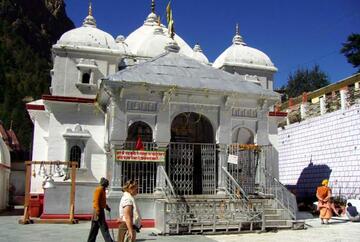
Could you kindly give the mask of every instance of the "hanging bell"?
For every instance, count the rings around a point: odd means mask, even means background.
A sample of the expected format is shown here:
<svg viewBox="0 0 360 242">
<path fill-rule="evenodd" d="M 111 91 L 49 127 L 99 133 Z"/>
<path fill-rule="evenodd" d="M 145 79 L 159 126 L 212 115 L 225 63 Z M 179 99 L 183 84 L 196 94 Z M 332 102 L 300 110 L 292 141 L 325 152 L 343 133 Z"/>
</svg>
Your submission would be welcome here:
<svg viewBox="0 0 360 242">
<path fill-rule="evenodd" d="M 55 186 L 53 178 L 50 176 L 48 176 L 43 183 L 43 187 L 44 189 L 55 188 Z"/>
<path fill-rule="evenodd" d="M 35 164 L 33 164 L 33 168 L 32 175 L 34 178 L 36 177 Z"/>
<path fill-rule="evenodd" d="M 42 165 L 41 163 L 38 175 L 41 177 L 45 177 L 46 175 L 46 169 L 43 163 Z"/>
<path fill-rule="evenodd" d="M 53 176 L 56 177 L 60 177 L 64 176 L 64 173 L 62 171 L 62 169 L 61 169 L 59 164 L 57 164 L 55 170 L 55 171 Z"/>
</svg>

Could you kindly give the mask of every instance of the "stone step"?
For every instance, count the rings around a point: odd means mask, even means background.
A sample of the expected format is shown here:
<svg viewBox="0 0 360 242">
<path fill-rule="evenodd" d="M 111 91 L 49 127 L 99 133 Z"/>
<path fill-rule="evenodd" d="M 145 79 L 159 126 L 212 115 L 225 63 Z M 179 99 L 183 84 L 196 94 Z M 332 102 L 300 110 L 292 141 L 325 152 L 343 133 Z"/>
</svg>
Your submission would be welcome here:
<svg viewBox="0 0 360 242">
<path fill-rule="evenodd" d="M 283 219 L 282 215 L 275 215 L 269 214 L 265 214 L 265 221 L 272 220 L 281 220 Z"/>
<path fill-rule="evenodd" d="M 264 213 L 265 215 L 276 214 L 281 214 L 281 212 L 285 210 L 281 209 L 271 208 L 269 209 L 264 209 Z"/>
<path fill-rule="evenodd" d="M 244 232 L 259 231 L 263 228 L 261 222 L 253 223 L 253 224 L 242 222 L 244 223 L 217 223 L 214 227 L 214 224 L 209 222 L 210 223 L 201 223 L 183 224 L 178 227 L 174 224 L 170 224 L 170 234 L 177 234 L 178 232 L 183 234 L 190 233 L 225 233 L 223 232 L 235 233 Z M 176 230 L 179 229 L 179 231 Z"/>
<path fill-rule="evenodd" d="M 292 225 L 291 221 L 285 220 L 266 220 L 265 223 L 265 227 L 268 228 L 291 228 L 292 226 Z"/>
</svg>

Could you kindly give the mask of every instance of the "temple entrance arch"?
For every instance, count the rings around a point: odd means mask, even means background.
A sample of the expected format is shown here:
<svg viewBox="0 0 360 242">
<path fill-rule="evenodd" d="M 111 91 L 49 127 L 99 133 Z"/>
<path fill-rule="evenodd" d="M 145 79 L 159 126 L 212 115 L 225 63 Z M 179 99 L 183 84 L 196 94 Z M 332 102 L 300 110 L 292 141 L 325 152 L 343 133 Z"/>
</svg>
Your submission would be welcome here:
<svg viewBox="0 0 360 242">
<path fill-rule="evenodd" d="M 190 112 L 185 112 L 177 115 L 173 120 L 171 124 L 171 141 L 169 146 L 166 165 L 169 176 L 174 186 L 175 191 L 180 195 L 209 194 L 215 194 L 216 186 L 216 146 L 214 142 L 214 130 L 212 125 L 208 118 L 201 114 Z"/>
<path fill-rule="evenodd" d="M 153 136 L 151 127 L 147 124 L 146 123 L 141 121 L 137 121 L 137 122 L 132 123 L 128 129 L 127 141 L 135 141 L 139 138 L 137 137 L 141 137 L 142 141 L 145 142 L 152 142 L 152 136 Z"/>
<path fill-rule="evenodd" d="M 254 142 L 254 134 L 248 129 L 244 127 L 240 127 L 233 130 L 232 137 L 232 143 L 245 144 L 253 144 Z"/>
<path fill-rule="evenodd" d="M 174 118 L 171 125 L 171 142 L 196 143 L 214 143 L 214 133 L 213 128 L 211 123 L 204 115 L 192 112 L 184 112 L 186 113 L 181 113 Z"/>
</svg>

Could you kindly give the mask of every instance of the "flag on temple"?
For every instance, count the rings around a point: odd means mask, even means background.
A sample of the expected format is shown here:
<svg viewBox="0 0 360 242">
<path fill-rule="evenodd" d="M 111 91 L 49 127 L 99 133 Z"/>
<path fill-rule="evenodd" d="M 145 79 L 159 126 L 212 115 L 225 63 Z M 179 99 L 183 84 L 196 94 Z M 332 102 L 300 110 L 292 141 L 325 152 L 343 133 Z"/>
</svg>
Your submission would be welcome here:
<svg viewBox="0 0 360 242">
<path fill-rule="evenodd" d="M 168 28 L 168 32 L 171 38 L 174 38 L 175 33 L 174 28 L 174 22 L 172 12 L 171 6 L 171 2 L 170 0 L 166 8 L 167 18 Z"/>
<path fill-rule="evenodd" d="M 171 2 L 170 0 L 166 8 L 167 20 L 168 25 L 169 23 L 172 18 Z"/>
<path fill-rule="evenodd" d="M 135 149 L 138 150 L 144 150 L 144 147 L 141 137 L 139 136 L 136 143 Z"/>
</svg>

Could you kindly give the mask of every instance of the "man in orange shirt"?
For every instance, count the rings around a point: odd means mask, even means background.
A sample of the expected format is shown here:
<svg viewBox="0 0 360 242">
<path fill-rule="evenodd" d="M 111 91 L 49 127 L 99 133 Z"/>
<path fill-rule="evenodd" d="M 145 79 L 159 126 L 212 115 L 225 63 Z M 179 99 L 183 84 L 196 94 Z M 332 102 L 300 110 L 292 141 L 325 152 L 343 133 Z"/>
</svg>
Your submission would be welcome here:
<svg viewBox="0 0 360 242">
<path fill-rule="evenodd" d="M 100 180 L 100 184 L 96 189 L 94 193 L 93 200 L 93 213 L 91 227 L 88 239 L 87 241 L 90 242 L 95 242 L 98 233 L 99 227 L 101 231 L 105 241 L 108 242 L 113 242 L 112 238 L 111 238 L 107 224 L 105 218 L 105 214 L 104 209 L 108 210 L 110 212 L 111 208 L 107 205 L 106 200 L 106 189 L 109 185 L 109 181 L 105 178 L 101 178 Z"/>
</svg>

